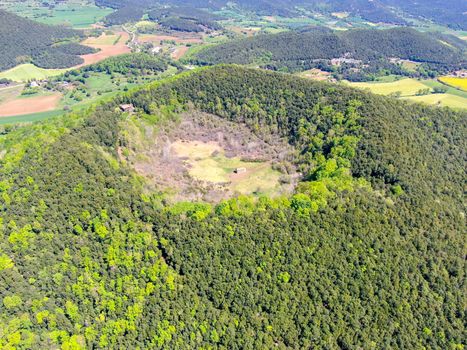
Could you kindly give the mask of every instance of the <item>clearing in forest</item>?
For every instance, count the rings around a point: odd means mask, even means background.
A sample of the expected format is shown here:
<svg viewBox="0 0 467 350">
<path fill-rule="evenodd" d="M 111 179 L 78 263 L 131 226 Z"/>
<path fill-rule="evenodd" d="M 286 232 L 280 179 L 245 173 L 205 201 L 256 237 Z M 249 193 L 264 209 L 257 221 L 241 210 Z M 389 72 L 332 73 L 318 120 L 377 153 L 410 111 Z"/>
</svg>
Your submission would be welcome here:
<svg viewBox="0 0 467 350">
<path fill-rule="evenodd" d="M 200 200 L 215 202 L 240 194 L 274 195 L 287 194 L 292 191 L 298 178 L 295 172 L 295 167 L 289 163 L 294 148 L 277 136 L 261 137 L 255 134 L 246 125 L 230 122 L 213 115 L 195 111 L 182 114 L 180 122 L 173 122 L 161 128 L 152 127 L 148 125 L 138 125 L 136 120 L 127 124 L 128 146 L 119 150 L 120 157 L 131 164 L 137 172 L 147 179 L 148 183 L 170 195 L 171 200 Z"/>
<path fill-rule="evenodd" d="M 330 72 L 323 71 L 319 69 L 315 68 L 313 69 L 307 70 L 296 74 L 298 75 L 298 76 L 309 79 L 319 81 L 334 81 Z"/>
<path fill-rule="evenodd" d="M 223 149 L 217 142 L 184 141 L 177 141 L 172 144 L 173 150 L 180 158 L 185 159 L 189 166 L 189 174 L 196 179 L 202 181 L 220 184 L 226 184 L 234 191 L 244 194 L 248 194 L 256 192 L 266 194 L 274 193 L 279 184 L 281 173 L 272 169 L 271 162 L 264 161 L 254 162 L 244 161 L 239 157 L 227 158 Z M 242 169 L 241 173 L 235 170 Z"/>
</svg>

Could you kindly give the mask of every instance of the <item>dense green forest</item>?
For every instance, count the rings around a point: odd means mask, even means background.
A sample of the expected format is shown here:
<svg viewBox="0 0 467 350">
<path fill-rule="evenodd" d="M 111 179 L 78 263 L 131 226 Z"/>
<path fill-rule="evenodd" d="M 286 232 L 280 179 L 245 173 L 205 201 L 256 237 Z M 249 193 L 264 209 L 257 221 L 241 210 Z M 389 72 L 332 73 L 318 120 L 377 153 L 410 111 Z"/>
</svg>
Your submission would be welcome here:
<svg viewBox="0 0 467 350">
<path fill-rule="evenodd" d="M 174 30 L 193 32 L 198 32 L 202 31 L 206 28 L 215 30 L 221 28 L 219 24 L 215 21 L 222 19 L 222 17 L 212 14 L 206 11 L 190 7 L 171 7 L 169 8 L 155 9 L 151 10 L 148 14 L 149 19 L 156 21 L 162 26 Z"/>
<path fill-rule="evenodd" d="M 116 11 L 106 16 L 105 21 L 106 25 L 116 25 L 139 21 L 146 13 L 149 20 L 158 22 L 164 28 L 172 30 L 191 32 L 200 32 L 206 29 L 220 29 L 221 27 L 216 21 L 222 19 L 222 17 L 203 10 L 198 9 L 193 7 L 185 6 L 154 7 L 157 4 L 150 4 L 145 2 L 126 4 L 122 3 L 122 6 L 113 5 L 117 8 Z"/>
<path fill-rule="evenodd" d="M 105 17 L 104 21 L 108 26 L 115 25 L 124 24 L 130 22 L 136 22 L 142 19 L 145 12 L 144 8 L 136 6 L 129 5 L 124 7 L 119 8 L 114 12 Z"/>
<path fill-rule="evenodd" d="M 145 53 L 139 52 L 141 53 L 132 53 L 120 55 L 115 57 L 111 57 L 107 59 L 97 63 L 83 67 L 80 71 L 87 72 L 106 72 L 107 74 L 118 73 L 129 75 L 143 75 L 147 72 L 152 73 L 166 71 L 168 64 L 166 61 L 159 57 Z"/>
<path fill-rule="evenodd" d="M 239 8 L 245 11 L 251 11 L 260 15 L 274 15 L 295 17 L 302 14 L 298 9 L 303 8 L 329 14 L 333 12 L 344 11 L 353 16 L 357 16 L 374 23 L 380 22 L 401 25 L 408 25 L 413 19 L 430 21 L 456 29 L 467 30 L 467 19 L 466 21 L 467 5 L 464 0 L 427 0 L 423 1 L 409 0 L 378 0 L 374 1 L 362 0 L 348 0 L 344 1 L 338 0 L 290 0 L 238 0 L 234 1 L 220 0 L 162 0 L 158 1 L 152 0 L 96 0 L 96 5 L 119 8 L 131 5 L 147 8 L 162 4 L 172 6 L 189 6 L 197 8 L 205 8 L 216 10 L 227 7 L 234 8 Z"/>
<path fill-rule="evenodd" d="M 184 349 L 201 348 L 446 349 L 462 349 L 465 344 L 465 261 L 464 256 L 465 222 L 463 200 L 467 114 L 446 109 L 426 107 L 328 84 L 303 80 L 284 74 L 227 66 L 199 70 L 151 85 L 84 113 L 16 129 L 4 127 L 0 135 L 0 244 L 0 346 L 6 348 L 151 348 Z M 156 125 L 173 119 L 190 106 L 248 126 L 257 133 L 273 133 L 285 136 L 297 151 L 294 159 L 305 176 L 293 196 L 273 198 L 240 196 L 213 206 L 205 203 L 167 204 L 158 193 L 147 192 L 143 178 L 137 177 L 129 165 L 118 160 L 118 150 L 127 147 L 127 124 Z M 135 116 L 120 112 L 117 105 L 131 102 L 138 108 Z"/>
<path fill-rule="evenodd" d="M 85 36 L 82 32 L 59 26 L 51 26 L 35 22 L 4 11 L 0 9 L 0 46 L 3 49 L 0 58 L 0 70 L 4 70 L 15 66 L 22 63 L 31 62 L 42 68 L 67 68 L 84 62 L 78 55 L 86 54 L 93 52 L 93 49 L 76 43 L 67 43 L 56 45 L 58 43 L 75 39 L 80 39 Z"/>
<path fill-rule="evenodd" d="M 418 75 L 443 73 L 466 66 L 466 45 L 453 39 L 449 46 L 442 42 L 436 37 L 407 28 L 399 28 L 384 30 L 351 30 L 343 32 L 335 32 L 319 28 L 313 28 L 308 30 L 255 36 L 251 38 L 241 39 L 210 47 L 200 51 L 194 58 L 194 62 L 201 64 L 233 63 L 244 64 L 250 64 L 255 63 L 267 68 L 275 70 L 300 71 L 312 68 L 319 68 L 336 72 L 345 78 L 351 80 L 364 80 L 382 72 L 389 72 L 395 74 Z M 415 72 L 405 71 L 399 64 L 390 62 L 390 58 L 408 59 L 424 64 Z M 331 68 L 332 59 L 340 59 L 338 68 Z M 446 40 L 450 40 L 448 36 L 443 36 Z"/>
</svg>

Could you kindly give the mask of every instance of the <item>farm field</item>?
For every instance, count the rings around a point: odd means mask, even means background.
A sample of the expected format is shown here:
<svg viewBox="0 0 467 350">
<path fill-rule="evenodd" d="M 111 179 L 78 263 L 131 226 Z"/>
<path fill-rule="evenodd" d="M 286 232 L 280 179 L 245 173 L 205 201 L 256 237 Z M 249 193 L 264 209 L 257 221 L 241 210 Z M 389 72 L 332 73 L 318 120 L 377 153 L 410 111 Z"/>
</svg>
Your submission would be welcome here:
<svg viewBox="0 0 467 350">
<path fill-rule="evenodd" d="M 1 1 L 0 7 L 17 14 L 43 23 L 55 25 L 67 25 L 78 29 L 89 28 L 94 24 L 99 22 L 107 15 L 114 11 L 110 9 L 98 7 L 92 2 L 83 0 L 72 0 L 64 2 L 59 2 L 52 8 L 45 2 L 34 0 L 27 0 L 25 1 Z"/>
<path fill-rule="evenodd" d="M 460 108 L 467 109 L 467 99 L 462 97 L 447 93 L 445 94 L 432 94 L 421 96 L 412 96 L 405 98 L 415 102 L 427 103 L 425 104 L 444 106 L 442 107 Z"/>
<path fill-rule="evenodd" d="M 23 123 L 29 123 L 43 120 L 61 115 L 64 113 L 62 110 L 55 110 L 53 111 L 45 112 L 22 115 L 7 117 L 0 117 L 0 125 L 14 124 Z"/>
<path fill-rule="evenodd" d="M 64 73 L 67 71 L 87 65 L 99 62 L 109 57 L 131 52 L 126 43 L 130 36 L 124 32 L 119 32 L 112 35 L 103 34 L 98 38 L 90 37 L 83 41 L 82 44 L 98 49 L 100 50 L 95 53 L 81 56 L 84 60 L 83 64 L 67 69 L 43 69 L 29 63 L 19 65 L 6 71 L 0 72 L 0 79 L 3 78 L 18 82 L 25 82 L 31 80 L 40 80 L 59 75 Z"/>
<path fill-rule="evenodd" d="M 372 92 L 378 94 L 384 95 L 388 95 L 394 93 L 400 92 L 402 96 L 410 96 L 415 95 L 417 91 L 421 89 L 425 89 L 427 87 L 423 83 L 415 79 L 407 78 L 392 82 L 366 82 L 350 83 L 351 86 L 363 89 L 368 89 Z"/>
<path fill-rule="evenodd" d="M 24 82 L 30 80 L 35 80 L 46 79 L 46 78 L 59 75 L 67 71 L 67 69 L 46 69 L 40 68 L 30 63 L 19 65 L 6 71 L 0 72 L 0 79 L 4 78 L 19 82 Z"/>
<path fill-rule="evenodd" d="M 30 97 L 23 97 L 14 99 L 0 104 L 0 117 L 5 117 L 22 115 L 35 113 L 48 112 L 56 109 L 60 100 L 62 95 L 58 93 L 53 94 L 36 96 Z"/>
<path fill-rule="evenodd" d="M 189 49 L 189 47 L 185 46 L 178 46 L 180 47 L 176 47 L 172 53 L 171 56 L 173 59 L 178 60 L 185 56 L 185 55 Z"/>
<path fill-rule="evenodd" d="M 122 36 L 117 34 L 111 34 L 103 33 L 101 36 L 97 37 L 90 37 L 83 41 L 82 44 L 89 46 L 96 45 L 113 45 L 119 42 L 122 40 Z"/>
<path fill-rule="evenodd" d="M 114 35 L 110 35 L 103 34 L 97 38 L 89 38 L 83 41 L 82 44 L 101 50 L 95 53 L 81 56 L 84 60 L 84 63 L 79 66 L 73 68 L 76 68 L 87 65 L 99 62 L 109 57 L 131 52 L 130 48 L 125 44 L 129 39 L 129 35 L 125 32 L 118 32 Z"/>
<path fill-rule="evenodd" d="M 416 102 L 420 102 L 432 105 L 436 105 L 454 108 L 467 108 L 467 93 L 451 87 L 444 93 L 429 94 L 420 96 L 416 95 L 417 91 L 428 88 L 432 89 L 438 87 L 443 87 L 444 85 L 435 80 L 425 80 L 425 81 L 413 79 L 403 79 L 398 81 L 384 82 L 356 83 L 350 83 L 351 86 L 368 90 L 374 93 L 384 95 L 400 92 L 401 94 L 401 98 L 408 99 Z"/>
<path fill-rule="evenodd" d="M 21 93 L 24 87 L 24 84 L 19 84 L 17 85 L 16 85 L 0 88 L 0 104 L 14 99 L 18 97 Z"/>
<path fill-rule="evenodd" d="M 438 80 L 443 83 L 449 86 L 465 91 L 467 91 L 467 78 L 447 77 L 440 77 Z"/>
<path fill-rule="evenodd" d="M 59 115 L 64 113 L 64 109 L 70 109 L 77 111 L 87 108 L 97 102 L 104 99 L 110 98 L 115 95 L 140 84 L 148 82 L 154 79 L 160 79 L 175 74 L 177 70 L 175 67 L 170 67 L 167 71 L 156 76 L 143 76 L 130 79 L 123 75 L 114 72 L 112 80 L 110 75 L 103 73 L 90 72 L 84 83 L 77 88 L 64 89 L 61 93 L 55 93 L 51 94 L 47 89 L 40 88 L 37 94 L 27 97 L 20 95 L 24 88 L 25 84 L 20 84 L 0 89 L 0 124 L 5 124 L 36 121 Z"/>
</svg>

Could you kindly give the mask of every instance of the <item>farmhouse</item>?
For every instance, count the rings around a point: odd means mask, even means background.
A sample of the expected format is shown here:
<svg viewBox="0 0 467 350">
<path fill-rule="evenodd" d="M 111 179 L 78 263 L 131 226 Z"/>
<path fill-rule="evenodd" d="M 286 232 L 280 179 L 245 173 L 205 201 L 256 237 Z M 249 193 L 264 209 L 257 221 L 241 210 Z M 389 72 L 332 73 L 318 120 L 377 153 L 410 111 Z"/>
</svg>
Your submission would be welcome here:
<svg viewBox="0 0 467 350">
<path fill-rule="evenodd" d="M 135 109 L 133 105 L 131 104 L 123 104 L 119 106 L 120 110 L 123 112 L 133 113 Z"/>
<path fill-rule="evenodd" d="M 162 47 L 158 46 L 157 46 L 151 49 L 151 51 L 152 54 L 157 54 L 161 52 L 162 51 Z"/>
<path fill-rule="evenodd" d="M 335 58 L 331 59 L 331 65 L 337 66 L 341 66 L 343 64 L 359 64 L 363 61 L 359 60 L 353 59 L 350 58 L 343 57 L 339 58 Z"/>
<path fill-rule="evenodd" d="M 243 167 L 239 167 L 241 168 L 236 168 L 234 172 L 237 174 L 239 174 L 246 173 L 247 169 Z"/>
</svg>

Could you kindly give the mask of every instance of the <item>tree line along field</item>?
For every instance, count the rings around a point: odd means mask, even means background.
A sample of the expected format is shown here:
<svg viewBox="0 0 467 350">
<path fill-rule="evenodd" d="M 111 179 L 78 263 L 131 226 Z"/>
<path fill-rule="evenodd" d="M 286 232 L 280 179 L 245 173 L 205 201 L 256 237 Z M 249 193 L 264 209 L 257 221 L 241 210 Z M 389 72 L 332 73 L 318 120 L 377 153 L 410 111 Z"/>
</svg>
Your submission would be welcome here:
<svg viewBox="0 0 467 350">
<path fill-rule="evenodd" d="M 81 42 L 84 45 L 94 48 L 97 52 L 79 56 L 84 60 L 79 65 L 65 69 L 46 69 L 38 67 L 30 63 L 17 65 L 16 67 L 0 72 L 0 79 L 5 78 L 17 82 L 24 82 L 32 80 L 42 80 L 62 74 L 68 70 L 78 68 L 81 66 L 96 63 L 110 57 L 130 52 L 130 50 L 126 44 L 130 36 L 124 32 L 118 31 L 112 34 L 103 33 L 98 37 L 89 37 Z"/>
<path fill-rule="evenodd" d="M 157 79 L 161 76 L 174 74 L 178 69 L 169 66 L 161 59 L 144 54 L 129 54 L 111 58 L 95 64 L 70 71 L 62 72 L 55 77 L 50 77 L 47 83 L 42 82 L 40 87 L 29 88 L 27 84 L 18 84 L 0 89 L 0 118 L 3 125 L 11 121 L 20 121 L 25 122 L 38 120 L 36 113 L 43 119 L 60 113 L 64 113 L 70 110 L 84 109 L 97 101 L 119 93 L 151 80 Z"/>
</svg>

